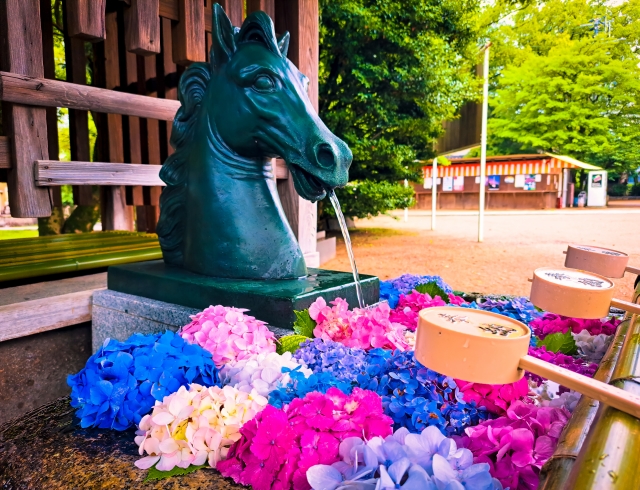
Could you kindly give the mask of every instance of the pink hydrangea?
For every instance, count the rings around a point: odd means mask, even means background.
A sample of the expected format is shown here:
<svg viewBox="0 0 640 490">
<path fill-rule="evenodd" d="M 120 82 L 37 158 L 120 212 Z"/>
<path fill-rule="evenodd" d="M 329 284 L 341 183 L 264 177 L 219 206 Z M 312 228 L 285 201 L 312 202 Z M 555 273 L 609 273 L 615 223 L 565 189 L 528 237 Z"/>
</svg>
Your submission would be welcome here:
<svg viewBox="0 0 640 490">
<path fill-rule="evenodd" d="M 276 343 L 274 334 L 267 328 L 266 323 L 244 313 L 249 310 L 217 305 L 208 308 L 192 317 L 192 322 L 181 329 L 180 335 L 189 342 L 197 344 L 212 353 L 213 360 L 216 366 L 220 368 L 228 362 L 246 359 L 256 354 L 276 352 Z"/>
<path fill-rule="evenodd" d="M 516 401 L 507 410 L 506 415 L 492 420 L 487 420 L 476 426 L 465 428 L 466 436 L 456 438 L 459 446 L 468 448 L 473 454 L 475 463 L 489 463 L 491 475 L 499 480 L 503 486 L 516 490 L 534 490 L 538 487 L 540 469 L 553 453 L 561 433 L 571 414 L 565 408 L 539 407 Z"/>
<path fill-rule="evenodd" d="M 251 485 L 254 490 L 307 490 L 311 488 L 307 480 L 306 473 L 309 468 L 318 464 L 329 465 L 340 460 L 339 449 L 340 442 L 350 437 L 363 437 L 367 440 L 379 436 L 383 438 L 392 434 L 392 419 L 383 413 L 381 398 L 374 392 L 355 388 L 350 396 L 335 388 L 330 388 L 326 394 L 312 392 L 301 398 L 295 399 L 282 410 L 269 405 L 251 421 L 239 429 L 243 437 L 229 449 L 228 460 L 218 463 L 217 468 L 226 477 L 231 477 L 236 483 Z"/>
<path fill-rule="evenodd" d="M 573 334 L 578 334 L 584 330 L 588 331 L 590 335 L 597 335 L 601 334 L 610 335 L 614 334 L 621 321 L 613 317 L 602 319 L 583 319 L 567 317 L 551 313 L 546 313 L 542 317 L 531 322 L 529 325 L 535 336 L 542 340 L 548 335 L 556 333 L 565 333 L 571 330 Z"/>
<path fill-rule="evenodd" d="M 478 407 L 486 407 L 488 411 L 498 415 L 503 415 L 511 404 L 517 401 L 531 401 L 528 397 L 529 393 L 529 389 L 527 379 L 523 377 L 522 379 L 514 383 L 493 385 L 469 382 L 457 379 L 455 381 L 462 395 L 465 402 L 475 402 Z"/>
<path fill-rule="evenodd" d="M 330 303 L 334 306 L 328 306 L 321 296 L 309 308 L 310 317 L 317 322 L 313 332 L 315 337 L 339 342 L 348 347 L 369 350 L 375 348 L 409 350 L 410 346 L 405 339 L 405 327 L 390 320 L 391 309 L 386 302 L 364 309 L 354 308 L 351 312 L 348 308 L 348 304 L 344 299 L 338 298 Z"/>
<path fill-rule="evenodd" d="M 421 293 L 414 290 L 409 294 L 401 294 L 397 305 L 390 315 L 390 321 L 398 323 L 413 331 L 417 330 L 418 322 L 418 314 L 422 309 L 439 306 L 445 306 L 448 304 L 439 296 L 432 297 L 426 293 Z M 452 294 L 448 294 L 450 304 L 458 306 L 465 302 L 462 298 Z"/>
</svg>

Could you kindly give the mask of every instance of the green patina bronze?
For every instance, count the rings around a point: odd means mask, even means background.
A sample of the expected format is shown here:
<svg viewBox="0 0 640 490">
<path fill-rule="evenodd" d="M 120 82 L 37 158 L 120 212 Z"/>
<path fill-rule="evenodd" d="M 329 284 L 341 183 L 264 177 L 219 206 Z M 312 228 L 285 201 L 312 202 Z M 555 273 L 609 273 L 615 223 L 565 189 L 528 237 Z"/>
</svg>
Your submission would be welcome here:
<svg viewBox="0 0 640 490">
<path fill-rule="evenodd" d="M 318 117 L 307 95 L 308 80 L 286 57 L 289 40 L 288 32 L 277 40 L 271 19 L 263 12 L 256 12 L 247 17 L 240 29 L 234 28 L 221 7 L 216 4 L 213 10 L 211 63 L 193 63 L 180 78 L 179 93 L 181 106 L 174 119 L 171 142 L 176 151 L 164 164 L 160 175 L 167 185 L 160 198 L 161 212 L 157 228 L 165 263 L 209 276 L 224 278 L 262 279 L 289 279 L 305 276 L 307 272 L 302 252 L 286 219 L 278 196 L 270 162 L 273 157 L 283 158 L 286 162 L 298 193 L 305 199 L 316 201 L 326 196 L 326 190 L 347 184 L 352 155 L 347 145 L 333 134 Z"/>
</svg>

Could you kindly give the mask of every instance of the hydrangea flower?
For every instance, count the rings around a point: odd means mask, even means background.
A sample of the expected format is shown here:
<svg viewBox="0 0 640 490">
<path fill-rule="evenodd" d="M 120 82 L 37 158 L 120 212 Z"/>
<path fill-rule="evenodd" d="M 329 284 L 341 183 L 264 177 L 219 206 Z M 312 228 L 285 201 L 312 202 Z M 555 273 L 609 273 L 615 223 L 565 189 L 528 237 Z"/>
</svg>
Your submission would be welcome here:
<svg viewBox="0 0 640 490">
<path fill-rule="evenodd" d="M 385 303 L 381 303 L 373 307 L 363 309 L 355 308 L 351 311 L 348 310 L 348 304 L 344 299 L 338 298 L 330 303 L 334 306 L 328 306 L 323 298 L 319 297 L 309 308 L 309 315 L 316 323 L 313 333 L 316 338 L 338 342 L 348 347 L 369 350 L 373 348 L 398 349 L 405 350 L 409 348 L 404 338 L 404 326 L 391 322 L 389 318 L 391 311 L 389 305 Z"/>
<path fill-rule="evenodd" d="M 337 378 L 331 372 L 320 372 L 309 375 L 302 371 L 302 366 L 290 371 L 286 366 L 283 370 L 289 377 L 289 381 L 285 384 L 280 384 L 277 389 L 273 390 L 270 394 L 268 403 L 280 409 L 297 398 L 304 398 L 308 393 L 315 392 L 325 393 L 331 388 L 336 388 L 346 393 L 350 393 L 353 387 L 351 383 Z"/>
<path fill-rule="evenodd" d="M 317 339 L 318 338 L 304 341 L 294 355 L 295 359 L 306 366 L 315 373 L 327 372 L 332 374 L 338 380 L 349 382 L 355 382 L 357 378 L 358 373 L 363 370 L 366 361 L 366 352 L 362 349 L 345 347 L 343 344 L 329 340 Z"/>
<path fill-rule="evenodd" d="M 544 314 L 538 311 L 528 298 L 524 297 L 514 297 L 507 299 L 504 298 L 500 299 L 486 298 L 481 301 L 460 304 L 462 307 L 479 309 L 504 315 L 522 322 L 528 324 Z"/>
<path fill-rule="evenodd" d="M 467 402 L 473 401 L 477 407 L 484 407 L 490 412 L 499 415 L 503 415 L 510 404 L 517 400 L 523 401 L 527 400 L 529 389 L 527 379 L 523 378 L 516 382 L 508 384 L 501 384 L 493 385 L 468 382 L 457 379 L 455 381 L 460 391 L 462 398 Z"/>
<path fill-rule="evenodd" d="M 490 465 L 491 474 L 505 486 L 515 489 L 536 489 L 539 482 L 539 472 L 543 464 L 552 456 L 560 435 L 570 416 L 569 412 L 562 408 L 537 407 L 517 401 L 507 409 L 507 415 L 495 419 L 485 421 L 474 427 L 467 427 L 465 431 L 466 435 L 458 439 L 459 444 L 469 449 L 473 454 L 475 462 L 484 462 Z"/>
<path fill-rule="evenodd" d="M 191 383 L 210 385 L 219 384 L 218 371 L 211 358 L 211 354 L 197 345 L 190 344 L 170 330 L 163 334 L 145 335 L 135 334 L 123 342 L 107 339 L 99 350 L 89 358 L 84 368 L 77 374 L 68 376 L 67 382 L 71 389 L 71 406 L 77 409 L 76 413 L 83 428 L 93 427 L 123 430 L 140 421 L 143 415 L 150 411 L 155 402 Z"/>
<path fill-rule="evenodd" d="M 181 329 L 180 335 L 189 342 L 198 344 L 210 352 L 217 367 L 221 367 L 228 362 L 246 359 L 255 354 L 275 352 L 276 348 L 275 335 L 267 328 L 266 323 L 244 313 L 249 310 L 217 305 L 208 308 L 192 317 L 192 322 Z"/>
<path fill-rule="evenodd" d="M 229 447 L 241 437 L 239 428 L 251 419 L 267 405 L 267 399 L 253 390 L 248 393 L 229 386 L 222 388 L 216 386 L 208 388 L 194 383 L 188 389 L 183 386 L 176 392 L 164 398 L 163 402 L 156 402 L 152 412 L 141 419 L 135 440 L 139 447 L 140 456 L 146 452 L 148 456 L 136 461 L 135 465 L 144 470 L 156 464 L 156 470 L 169 471 L 175 467 L 186 468 L 191 465 L 201 465 L 208 461 L 209 465 L 215 468 L 217 463 L 226 457 Z"/>
<path fill-rule="evenodd" d="M 597 364 L 569 356 L 559 352 L 557 353 L 547 351 L 546 347 L 542 346 L 541 347 L 529 348 L 528 354 L 534 357 L 589 377 L 593 377 L 597 369 Z M 543 378 L 527 371 L 526 376 L 533 381 L 539 384 L 543 381 Z"/>
<path fill-rule="evenodd" d="M 288 384 L 290 380 L 290 371 L 297 369 L 307 378 L 311 374 L 311 370 L 301 365 L 297 360 L 292 358 L 292 354 L 288 352 L 281 354 L 272 352 L 250 356 L 252 357 L 224 365 L 220 372 L 220 378 L 223 385 L 229 385 L 248 393 L 255 389 L 261 396 L 268 397 L 271 392 L 280 387 Z M 287 371 L 283 372 L 284 367 Z"/>
<path fill-rule="evenodd" d="M 418 285 L 434 282 L 447 293 L 453 293 L 452 289 L 440 276 L 432 275 L 423 275 L 405 274 L 397 278 L 380 282 L 380 300 L 388 300 L 390 308 L 395 308 L 398 302 L 400 295 L 409 293 L 415 289 Z"/>
<path fill-rule="evenodd" d="M 613 335 L 622 321 L 614 317 L 602 319 L 582 319 L 567 317 L 551 313 L 545 313 L 542 317 L 535 320 L 529 325 L 533 332 L 540 340 L 544 339 L 547 335 L 558 333 L 566 333 L 570 331 L 574 334 L 578 334 L 585 330 L 591 335 L 597 335 L 601 334 L 608 335 Z"/>
<path fill-rule="evenodd" d="M 596 335 L 591 335 L 588 330 L 584 329 L 578 334 L 572 333 L 573 338 L 580 353 L 584 358 L 591 362 L 600 363 L 613 339 L 613 335 L 600 334 Z"/>
<path fill-rule="evenodd" d="M 230 477 L 237 483 L 253 486 L 254 490 L 269 489 L 308 489 L 307 470 L 317 464 L 329 465 L 340 460 L 339 449 L 341 441 L 361 435 L 368 439 L 378 436 L 386 437 L 391 434 L 391 419 L 383 414 L 380 397 L 370 391 L 354 388 L 353 393 L 348 395 L 335 388 L 331 388 L 324 394 L 315 392 L 293 400 L 284 410 L 269 406 L 241 429 L 242 438 L 231 447 L 227 460 L 218 463 L 217 467 L 225 477 Z"/>
<path fill-rule="evenodd" d="M 447 306 L 447 303 L 439 296 L 432 297 L 428 294 L 414 291 L 408 294 L 401 294 L 397 305 L 390 315 L 390 321 L 401 324 L 411 331 L 415 331 L 418 325 L 419 313 L 422 309 L 439 306 Z M 452 305 L 460 305 L 465 302 L 462 298 L 449 293 L 449 300 Z"/>
</svg>

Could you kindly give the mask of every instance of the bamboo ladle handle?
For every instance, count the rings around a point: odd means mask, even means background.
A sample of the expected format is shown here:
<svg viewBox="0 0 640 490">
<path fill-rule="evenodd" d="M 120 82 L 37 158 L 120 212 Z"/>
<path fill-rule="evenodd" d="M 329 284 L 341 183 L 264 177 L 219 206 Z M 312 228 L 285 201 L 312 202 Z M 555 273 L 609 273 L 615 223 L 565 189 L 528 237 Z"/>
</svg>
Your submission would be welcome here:
<svg viewBox="0 0 640 490">
<path fill-rule="evenodd" d="M 640 396 L 628 392 L 610 385 L 541 360 L 525 354 L 520 360 L 518 367 L 567 387 L 571 389 L 631 415 L 640 419 Z"/>
<path fill-rule="evenodd" d="M 633 314 L 640 315 L 640 304 L 630 302 L 613 298 L 611 301 L 611 306 L 621 309 Z"/>
<path fill-rule="evenodd" d="M 640 275 L 640 268 L 631 266 L 627 266 L 625 269 L 625 271 L 638 275 Z"/>
</svg>

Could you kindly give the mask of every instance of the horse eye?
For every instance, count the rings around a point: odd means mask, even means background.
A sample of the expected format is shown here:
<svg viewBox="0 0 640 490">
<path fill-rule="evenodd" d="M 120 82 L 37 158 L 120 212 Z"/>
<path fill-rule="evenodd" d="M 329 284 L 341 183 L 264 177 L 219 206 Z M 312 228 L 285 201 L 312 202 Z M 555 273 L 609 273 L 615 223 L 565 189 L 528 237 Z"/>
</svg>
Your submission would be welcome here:
<svg viewBox="0 0 640 490">
<path fill-rule="evenodd" d="M 267 76 L 263 75 L 256 78 L 253 85 L 256 90 L 261 91 L 265 91 L 265 92 L 273 90 L 275 88 L 275 84 L 273 80 Z"/>
</svg>

